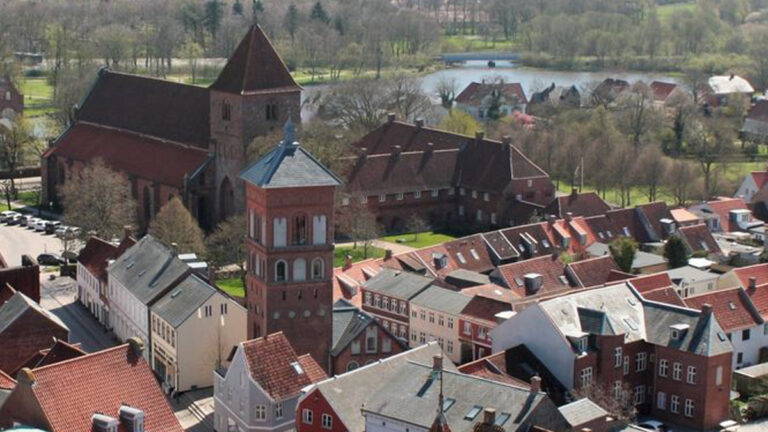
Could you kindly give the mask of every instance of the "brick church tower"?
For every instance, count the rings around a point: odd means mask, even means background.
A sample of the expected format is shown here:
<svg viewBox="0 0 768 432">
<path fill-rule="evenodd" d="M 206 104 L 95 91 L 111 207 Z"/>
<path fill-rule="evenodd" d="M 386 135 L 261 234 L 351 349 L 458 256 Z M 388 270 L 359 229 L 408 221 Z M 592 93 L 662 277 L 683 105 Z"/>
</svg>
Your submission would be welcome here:
<svg viewBox="0 0 768 432">
<path fill-rule="evenodd" d="M 327 370 L 332 333 L 332 291 L 334 194 L 341 181 L 296 142 L 294 125 L 290 119 L 285 124 L 284 138 L 277 147 L 241 173 L 240 178 L 245 181 L 245 200 L 247 227 L 248 270 L 246 277 L 246 296 L 248 311 L 248 338 L 255 338 L 282 330 L 298 353 L 310 353 L 317 362 Z"/>
<path fill-rule="evenodd" d="M 210 117 L 211 149 L 216 155 L 216 205 L 215 212 L 217 220 L 221 220 L 244 208 L 243 198 L 243 185 L 237 176 L 244 166 L 247 147 L 256 136 L 264 135 L 284 124 L 292 114 L 296 118 L 300 115 L 300 101 L 301 87 L 297 84 L 260 26 L 254 24 L 242 40 L 216 80 L 210 87 Z"/>
</svg>

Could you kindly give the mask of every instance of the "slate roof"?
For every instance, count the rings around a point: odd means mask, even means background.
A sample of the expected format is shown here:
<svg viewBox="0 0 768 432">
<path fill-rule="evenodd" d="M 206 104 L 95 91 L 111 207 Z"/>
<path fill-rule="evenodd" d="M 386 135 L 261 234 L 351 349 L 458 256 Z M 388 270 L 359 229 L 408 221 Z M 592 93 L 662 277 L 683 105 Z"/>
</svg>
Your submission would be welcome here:
<svg viewBox="0 0 768 432">
<path fill-rule="evenodd" d="M 497 412 L 497 418 L 504 413 L 509 414 L 510 418 L 503 426 L 506 430 L 513 431 L 518 429 L 547 397 L 544 393 L 532 392 L 528 389 L 476 377 L 451 371 L 443 371 L 442 376 L 442 386 L 444 397 L 456 401 L 443 413 L 453 432 L 471 432 L 475 425 L 483 421 L 482 411 L 475 417 L 468 419 L 467 415 L 474 406 L 495 408 Z M 431 366 L 409 362 L 399 368 L 398 373 L 394 376 L 369 399 L 362 411 L 374 413 L 428 429 L 432 422 L 432 418 L 423 414 L 434 411 L 437 405 L 441 384 L 437 379 L 431 378 Z"/>
<path fill-rule="evenodd" d="M 123 130 L 171 141 L 193 145 L 204 149 L 208 148 L 210 137 L 209 91 L 205 88 L 142 76 L 128 74 L 102 69 L 99 73 L 96 81 L 82 103 L 77 113 L 77 121 L 101 125 L 111 128 Z"/>
<path fill-rule="evenodd" d="M 402 366 L 410 361 L 426 364 L 431 364 L 434 355 L 442 355 L 442 351 L 436 341 L 433 341 L 399 354 L 394 355 L 357 369 L 316 383 L 313 387 L 307 389 L 305 393 L 309 394 L 314 390 L 319 390 L 348 431 L 361 431 L 365 429 L 365 422 L 360 410 L 363 405 L 368 405 L 369 399 L 373 397 L 375 392 L 371 390 L 381 388 L 391 381 L 400 371 Z M 443 366 L 444 370 L 456 370 L 455 366 L 449 361 L 444 361 Z M 434 409 L 425 412 L 433 413 Z M 430 420 L 432 416 L 424 416 Z"/>
<path fill-rule="evenodd" d="M 301 87 L 295 82 L 288 69 L 261 27 L 257 25 L 252 25 L 231 56 L 210 89 L 231 93 L 240 94 L 256 93 L 266 90 L 273 92 L 281 89 L 285 91 L 300 91 Z"/>
<path fill-rule="evenodd" d="M 665 272 L 674 283 L 693 283 L 704 280 L 716 280 L 719 276 L 719 275 L 690 266 L 687 265 L 682 267 L 671 269 Z"/>
<path fill-rule="evenodd" d="M 722 253 L 720 248 L 706 224 L 700 224 L 689 226 L 681 227 L 677 230 L 688 247 L 692 252 L 701 251 L 703 250 L 711 254 L 717 254 Z"/>
<path fill-rule="evenodd" d="M 686 298 L 685 302 L 688 307 L 695 309 L 700 310 L 704 304 L 711 304 L 715 317 L 723 330 L 729 332 L 740 330 L 757 326 L 763 323 L 763 320 L 747 294 L 742 288 L 734 288 L 706 293 Z"/>
<path fill-rule="evenodd" d="M 176 329 L 180 326 L 212 297 L 216 294 L 217 290 L 194 274 L 190 274 L 180 282 L 152 305 L 151 310 Z"/>
<path fill-rule="evenodd" d="M 443 288 L 435 286 L 430 286 L 410 300 L 411 304 L 454 315 L 458 315 L 466 306 L 470 302 L 472 298 L 463 294 Z"/>
<path fill-rule="evenodd" d="M 84 162 L 100 159 L 111 169 L 132 174 L 145 179 L 176 187 L 183 187 L 185 175 L 193 172 L 205 164 L 209 157 L 208 151 L 192 146 L 166 141 L 126 130 L 118 130 L 79 121 L 58 138 L 53 147 L 46 152 L 46 157 L 52 155 Z M 174 161 L 170 165 L 167 161 Z M 178 110 L 179 105 L 173 108 Z"/>
<path fill-rule="evenodd" d="M 0 336 L 18 319 L 28 312 L 34 313 L 44 317 L 56 325 L 64 329 L 69 330 L 65 323 L 57 316 L 45 309 L 33 300 L 21 292 L 17 291 L 7 302 L 0 306 Z"/>
<path fill-rule="evenodd" d="M 635 254 L 632 264 L 633 269 L 641 270 L 645 268 L 650 267 L 662 265 L 666 263 L 666 259 L 662 256 L 658 254 L 638 250 Z"/>
<path fill-rule="evenodd" d="M 433 283 L 433 279 L 409 272 L 384 268 L 375 276 L 364 283 L 363 287 L 368 291 L 407 300 L 411 299 L 426 289 Z"/>
<path fill-rule="evenodd" d="M 115 418 L 119 418 L 118 410 L 124 403 L 145 411 L 145 428 L 150 431 L 179 432 L 184 431 L 173 413 L 149 366 L 143 356 L 134 353 L 130 345 L 127 344 L 33 370 L 35 384 L 32 391 L 53 431 L 92 431 L 92 415 L 98 411 Z M 128 432 L 122 424 L 118 429 L 119 432 Z"/>
<path fill-rule="evenodd" d="M 584 398 L 573 402 L 563 405 L 558 408 L 560 412 L 565 418 L 569 425 L 575 428 L 580 425 L 583 425 L 589 422 L 609 415 L 609 413 L 588 398 Z"/>
<path fill-rule="evenodd" d="M 243 352 L 247 369 L 251 378 L 273 399 L 277 401 L 299 394 L 301 389 L 315 382 L 312 378 L 318 379 L 317 370 L 321 369 L 311 357 L 302 360 L 308 365 L 312 375 L 302 366 L 302 373 L 298 372 L 292 363 L 300 363 L 299 358 L 288 340 L 281 331 L 267 336 L 243 342 L 239 345 Z M 324 379 L 328 377 L 324 374 L 320 379 Z"/>
<path fill-rule="evenodd" d="M 730 342 L 712 314 L 707 315 L 697 311 L 661 303 L 646 301 L 644 305 L 646 333 L 646 340 L 650 343 L 693 353 L 704 356 L 713 356 L 733 351 Z M 670 326 L 677 324 L 689 324 L 689 329 L 683 336 L 681 340 L 672 340 L 670 336 Z"/>
<path fill-rule="evenodd" d="M 605 284 L 609 279 L 611 271 L 621 271 L 614 259 L 609 255 L 569 263 L 566 267 L 570 270 L 570 274 L 576 279 L 576 283 L 581 287 L 591 287 Z"/>
<path fill-rule="evenodd" d="M 133 246 L 127 250 L 108 267 L 109 277 L 118 281 L 141 302 L 148 306 L 161 296 L 169 289 L 190 273 L 190 268 L 173 254 L 171 250 L 150 235 L 146 235 Z"/>
<path fill-rule="evenodd" d="M 575 191 L 573 193 L 556 197 L 544 210 L 544 214 L 550 214 L 554 215 L 558 218 L 565 218 L 567 213 L 571 212 L 573 216 L 578 216 L 589 217 L 602 215 L 611 208 L 596 192 L 587 192 L 579 193 Z"/>
<path fill-rule="evenodd" d="M 372 324 L 379 326 L 378 322 L 369 314 L 363 311 L 343 300 L 335 302 L 333 310 L 333 329 L 331 355 L 336 356 L 341 352 L 359 335 L 368 327 Z"/>
<path fill-rule="evenodd" d="M 517 101 L 521 104 L 526 104 L 527 100 L 525 93 L 520 83 L 485 83 L 471 82 L 468 86 L 463 89 L 455 99 L 456 103 L 476 106 L 481 104 L 485 98 L 491 95 L 491 91 L 498 90 L 504 98 L 509 98 Z"/>
<path fill-rule="evenodd" d="M 314 187 L 329 186 L 337 186 L 342 183 L 333 173 L 299 145 L 295 140 L 295 127 L 289 119 L 285 126 L 286 132 L 284 138 L 277 147 L 240 173 L 240 178 L 262 188 Z"/>
</svg>

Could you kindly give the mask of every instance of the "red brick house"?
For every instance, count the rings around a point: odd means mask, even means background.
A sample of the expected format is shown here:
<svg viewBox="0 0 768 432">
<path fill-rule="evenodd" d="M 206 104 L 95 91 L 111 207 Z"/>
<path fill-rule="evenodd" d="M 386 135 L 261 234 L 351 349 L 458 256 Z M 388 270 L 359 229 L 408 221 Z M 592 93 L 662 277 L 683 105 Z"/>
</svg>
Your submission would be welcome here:
<svg viewBox="0 0 768 432">
<path fill-rule="evenodd" d="M 120 430 L 138 430 L 135 425 L 143 425 L 144 431 L 183 432 L 183 430 L 142 354 L 143 342 L 133 338 L 130 343 L 90 354 L 66 361 L 33 369 L 23 369 L 19 374 L 16 386 L 0 409 L 0 427 L 9 427 L 18 424 L 53 432 L 64 431 L 89 431 L 108 426 Z"/>
<path fill-rule="evenodd" d="M 242 209 L 243 185 L 237 176 L 245 163 L 245 148 L 254 138 L 282 125 L 292 113 L 299 115 L 300 88 L 295 82 L 261 28 L 257 25 L 250 28 L 216 80 L 209 88 L 205 88 L 103 69 L 81 104 L 74 112 L 72 124 L 42 157 L 43 200 L 58 204 L 57 187 L 92 160 L 101 159 L 111 168 L 124 174 L 131 184 L 133 197 L 138 201 L 138 218 L 142 228 L 146 227 L 156 212 L 175 195 L 179 197 L 204 228 L 211 228 L 219 221 Z"/>
<path fill-rule="evenodd" d="M 410 309 L 410 300 L 431 286 L 435 281 L 434 279 L 406 271 L 384 268 L 374 277 L 369 280 L 362 286 L 361 291 L 363 298 L 362 309 L 376 318 L 384 328 L 400 338 L 407 339 L 410 333 L 409 323 Z"/>
<path fill-rule="evenodd" d="M 298 144 L 293 123 L 289 120 L 285 125 L 285 136 L 276 148 L 240 173 L 246 185 L 246 198 L 248 270 L 246 274 L 246 306 L 248 310 L 248 338 L 253 339 L 282 330 L 297 352 L 308 353 L 328 371 L 332 329 L 333 281 L 334 195 L 340 180 Z"/>
<path fill-rule="evenodd" d="M 9 76 L 0 77 L 0 118 L 7 118 L 15 116 L 23 115 L 24 107 L 24 97 L 13 83 Z"/>
<path fill-rule="evenodd" d="M 39 351 L 51 347 L 52 338 L 68 341 L 69 336 L 69 329 L 59 318 L 22 293 L 17 291 L 11 298 L 0 307 L 0 341 L 0 369 L 10 374 Z"/>
<path fill-rule="evenodd" d="M 717 242 L 710 231 L 709 227 L 705 224 L 694 225 L 682 227 L 678 229 L 677 234 L 684 243 L 689 253 L 703 253 L 711 257 L 721 256 L 722 252 Z"/>
<path fill-rule="evenodd" d="M 526 157 L 506 137 L 502 142 L 485 139 L 482 133 L 472 137 L 426 127 L 421 120 L 414 124 L 397 121 L 391 114 L 388 121 L 353 144 L 358 153 L 350 162 L 351 167 L 346 179 L 345 192 L 342 205 L 356 199 L 377 217 L 377 221 L 389 231 L 405 231 L 408 219 L 416 215 L 435 227 L 467 224 L 479 227 L 508 226 L 527 222 L 554 198 L 554 186 L 545 172 Z"/>
<path fill-rule="evenodd" d="M 497 315 L 501 313 L 508 313 L 512 311 L 512 304 L 482 296 L 475 296 L 468 302 L 459 315 L 458 329 L 461 346 L 461 357 L 462 363 L 479 359 L 491 353 L 493 343 L 490 332 L 498 325 L 499 319 Z"/>
<path fill-rule="evenodd" d="M 0 253 L 0 305 L 8 300 L 13 295 L 12 291 L 3 289 L 8 285 L 14 288 L 13 290 L 21 292 L 34 301 L 39 303 L 40 299 L 40 270 L 37 261 L 32 257 L 28 255 L 21 255 L 21 266 L 9 266 Z"/>
<path fill-rule="evenodd" d="M 558 196 L 544 209 L 543 213 L 547 215 L 553 215 L 559 219 L 564 219 L 569 212 L 573 216 L 580 216 L 587 217 L 603 215 L 611 208 L 596 192 L 588 192 L 580 193 L 575 187 L 570 194 Z"/>
<path fill-rule="evenodd" d="M 398 354 L 409 348 L 402 338 L 397 337 L 372 316 L 343 300 L 339 300 L 334 304 L 333 315 L 333 343 L 331 349 L 331 363 L 330 374 L 332 375 L 344 373 L 375 362 L 390 356 Z"/>
</svg>

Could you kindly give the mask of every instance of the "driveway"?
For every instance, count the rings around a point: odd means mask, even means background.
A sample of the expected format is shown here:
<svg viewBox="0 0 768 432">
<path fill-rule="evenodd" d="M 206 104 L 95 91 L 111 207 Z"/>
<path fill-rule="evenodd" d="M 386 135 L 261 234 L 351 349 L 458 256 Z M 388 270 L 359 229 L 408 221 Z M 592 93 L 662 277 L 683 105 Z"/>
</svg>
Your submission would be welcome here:
<svg viewBox="0 0 768 432">
<path fill-rule="evenodd" d="M 10 266 L 21 265 L 21 254 L 27 254 L 35 258 L 41 253 L 48 252 L 61 254 L 62 248 L 61 241 L 53 235 L 48 235 L 28 229 L 17 225 L 9 226 L 4 223 L 0 225 L 0 252 L 7 261 Z"/>
</svg>

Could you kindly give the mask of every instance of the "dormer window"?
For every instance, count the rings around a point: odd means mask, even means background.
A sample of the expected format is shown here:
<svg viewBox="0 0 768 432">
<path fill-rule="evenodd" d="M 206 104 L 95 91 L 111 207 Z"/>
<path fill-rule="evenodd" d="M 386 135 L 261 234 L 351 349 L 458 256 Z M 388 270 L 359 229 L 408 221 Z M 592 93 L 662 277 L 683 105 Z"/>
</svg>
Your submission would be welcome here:
<svg viewBox="0 0 768 432">
<path fill-rule="evenodd" d="M 677 341 L 682 340 L 690 326 L 687 324 L 675 324 L 670 327 L 670 338 Z"/>
<path fill-rule="evenodd" d="M 583 353 L 587 351 L 588 347 L 588 336 L 582 336 L 577 339 L 576 343 L 576 347 L 579 352 L 579 353 Z"/>
</svg>

